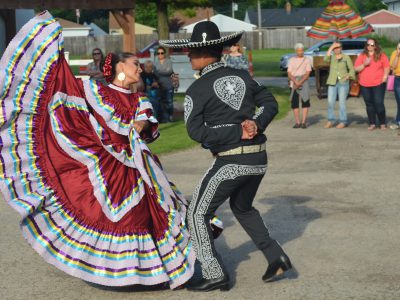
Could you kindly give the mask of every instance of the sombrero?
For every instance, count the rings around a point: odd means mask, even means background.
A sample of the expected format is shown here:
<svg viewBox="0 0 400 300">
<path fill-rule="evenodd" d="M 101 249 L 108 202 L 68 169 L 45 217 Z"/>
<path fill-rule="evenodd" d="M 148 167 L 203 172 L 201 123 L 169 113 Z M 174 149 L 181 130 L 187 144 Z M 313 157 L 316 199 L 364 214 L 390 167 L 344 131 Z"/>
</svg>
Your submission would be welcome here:
<svg viewBox="0 0 400 300">
<path fill-rule="evenodd" d="M 161 45 L 170 48 L 191 48 L 214 47 L 222 47 L 235 44 L 239 41 L 244 31 L 237 32 L 232 34 L 221 37 L 220 32 L 216 24 L 211 21 L 203 21 L 196 24 L 194 28 L 190 39 L 166 40 L 160 40 L 159 43 Z"/>
</svg>

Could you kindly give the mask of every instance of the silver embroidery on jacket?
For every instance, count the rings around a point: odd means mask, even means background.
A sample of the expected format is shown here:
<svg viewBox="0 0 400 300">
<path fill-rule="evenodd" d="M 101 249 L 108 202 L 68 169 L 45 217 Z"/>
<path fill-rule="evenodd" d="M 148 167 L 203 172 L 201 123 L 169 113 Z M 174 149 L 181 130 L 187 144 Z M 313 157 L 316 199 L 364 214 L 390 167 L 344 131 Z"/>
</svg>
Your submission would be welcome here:
<svg viewBox="0 0 400 300">
<path fill-rule="evenodd" d="M 191 97 L 187 95 L 186 94 L 184 101 L 184 120 L 186 124 L 187 122 L 187 121 L 192 111 L 193 107 L 193 101 Z"/>
<path fill-rule="evenodd" d="M 242 78 L 235 76 L 227 76 L 220 78 L 215 81 L 213 86 L 215 92 L 219 99 L 232 108 L 236 110 L 239 110 L 242 104 L 246 90 L 246 85 Z"/>
<path fill-rule="evenodd" d="M 264 106 L 259 107 L 257 108 L 254 117 L 253 115 L 253 119 L 257 119 L 264 111 Z"/>
</svg>

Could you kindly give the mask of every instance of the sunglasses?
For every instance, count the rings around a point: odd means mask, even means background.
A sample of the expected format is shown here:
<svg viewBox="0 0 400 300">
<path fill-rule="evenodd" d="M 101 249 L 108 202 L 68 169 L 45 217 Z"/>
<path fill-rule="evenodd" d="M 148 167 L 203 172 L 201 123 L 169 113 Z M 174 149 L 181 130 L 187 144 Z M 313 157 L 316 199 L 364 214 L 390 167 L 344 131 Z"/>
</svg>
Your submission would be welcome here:
<svg viewBox="0 0 400 300">
<path fill-rule="evenodd" d="M 367 43 L 367 46 L 375 46 L 375 44 L 373 43 Z"/>
<path fill-rule="evenodd" d="M 92 55 L 101 55 L 101 53 L 92 53 Z"/>
<path fill-rule="evenodd" d="M 157 52 L 157 55 L 163 55 L 165 53 L 163 52 Z"/>
</svg>

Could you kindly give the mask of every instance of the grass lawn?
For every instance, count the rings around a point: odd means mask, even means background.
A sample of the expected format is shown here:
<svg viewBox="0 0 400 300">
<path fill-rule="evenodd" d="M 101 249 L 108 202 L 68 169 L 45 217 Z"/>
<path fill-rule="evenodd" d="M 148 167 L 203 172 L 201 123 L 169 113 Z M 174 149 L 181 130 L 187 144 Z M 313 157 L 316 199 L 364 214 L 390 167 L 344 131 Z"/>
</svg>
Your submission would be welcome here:
<svg viewBox="0 0 400 300">
<path fill-rule="evenodd" d="M 264 49 L 260 50 L 253 50 L 253 56 L 254 76 L 257 77 L 284 77 L 288 74 L 279 70 L 279 64 L 281 56 L 285 54 L 292 53 L 294 49 Z"/>
<path fill-rule="evenodd" d="M 148 145 L 152 152 L 158 155 L 186 149 L 190 148 L 198 144 L 189 138 L 186 129 L 185 125 L 183 120 L 179 120 L 173 123 L 160 124 L 160 137 L 154 142 Z M 274 87 L 269 89 L 273 94 L 276 98 L 279 104 L 279 115 L 274 119 L 279 119 L 284 118 L 289 110 L 289 91 L 286 89 Z M 178 94 L 174 96 L 178 102 L 183 101 L 183 94 Z"/>
</svg>

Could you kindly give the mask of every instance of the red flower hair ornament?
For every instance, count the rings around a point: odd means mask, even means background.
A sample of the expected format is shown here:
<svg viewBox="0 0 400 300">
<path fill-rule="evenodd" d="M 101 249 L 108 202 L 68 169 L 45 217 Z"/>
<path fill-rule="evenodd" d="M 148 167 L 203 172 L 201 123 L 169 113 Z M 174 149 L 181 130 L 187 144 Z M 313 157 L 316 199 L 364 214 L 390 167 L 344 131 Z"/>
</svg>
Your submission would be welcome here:
<svg viewBox="0 0 400 300">
<path fill-rule="evenodd" d="M 111 82 L 113 78 L 112 77 L 112 64 L 111 66 L 112 58 L 113 53 L 108 53 L 105 59 L 104 65 L 103 68 L 103 75 L 106 81 L 110 83 Z"/>
</svg>

